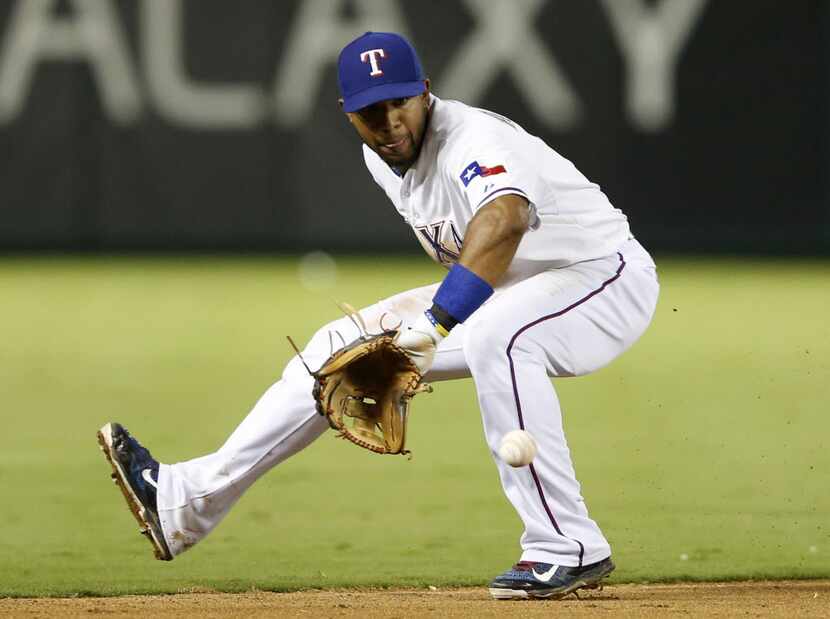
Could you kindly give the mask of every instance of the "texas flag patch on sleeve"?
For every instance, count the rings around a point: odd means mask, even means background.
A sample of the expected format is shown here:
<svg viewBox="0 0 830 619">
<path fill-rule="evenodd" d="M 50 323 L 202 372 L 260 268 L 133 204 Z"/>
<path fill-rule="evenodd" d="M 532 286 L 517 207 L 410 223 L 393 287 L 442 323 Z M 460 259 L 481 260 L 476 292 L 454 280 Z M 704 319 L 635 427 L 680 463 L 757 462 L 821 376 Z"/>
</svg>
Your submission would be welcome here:
<svg viewBox="0 0 830 619">
<path fill-rule="evenodd" d="M 484 177 L 508 172 L 507 171 L 503 164 L 489 167 L 480 165 L 477 161 L 474 161 L 465 168 L 460 177 L 465 187 L 466 188 L 473 179 L 477 177 Z"/>
</svg>

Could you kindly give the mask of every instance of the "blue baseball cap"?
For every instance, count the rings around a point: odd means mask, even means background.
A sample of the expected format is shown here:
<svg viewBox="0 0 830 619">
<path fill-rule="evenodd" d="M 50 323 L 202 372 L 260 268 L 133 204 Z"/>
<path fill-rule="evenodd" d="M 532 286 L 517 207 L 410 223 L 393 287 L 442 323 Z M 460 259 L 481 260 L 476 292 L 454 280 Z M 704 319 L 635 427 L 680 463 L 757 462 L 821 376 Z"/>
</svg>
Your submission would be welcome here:
<svg viewBox="0 0 830 619">
<path fill-rule="evenodd" d="M 414 48 L 404 37 L 395 33 L 367 32 L 345 46 L 339 55 L 338 64 L 338 80 L 341 94 L 344 100 L 343 109 L 347 112 L 354 112 L 364 107 L 383 100 L 415 96 L 425 92 L 424 77 L 422 66 Z"/>
</svg>

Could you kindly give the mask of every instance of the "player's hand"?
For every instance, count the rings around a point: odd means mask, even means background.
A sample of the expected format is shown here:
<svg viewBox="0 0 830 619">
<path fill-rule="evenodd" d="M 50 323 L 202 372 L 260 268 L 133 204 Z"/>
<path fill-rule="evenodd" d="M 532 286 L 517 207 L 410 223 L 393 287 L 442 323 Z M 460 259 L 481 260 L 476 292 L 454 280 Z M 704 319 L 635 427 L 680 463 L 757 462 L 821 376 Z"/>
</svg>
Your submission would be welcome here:
<svg viewBox="0 0 830 619">
<path fill-rule="evenodd" d="M 432 366 L 438 342 L 443 339 L 432 324 L 424 318 L 416 321 L 411 327 L 401 331 L 396 343 L 405 351 L 423 376 Z"/>
</svg>

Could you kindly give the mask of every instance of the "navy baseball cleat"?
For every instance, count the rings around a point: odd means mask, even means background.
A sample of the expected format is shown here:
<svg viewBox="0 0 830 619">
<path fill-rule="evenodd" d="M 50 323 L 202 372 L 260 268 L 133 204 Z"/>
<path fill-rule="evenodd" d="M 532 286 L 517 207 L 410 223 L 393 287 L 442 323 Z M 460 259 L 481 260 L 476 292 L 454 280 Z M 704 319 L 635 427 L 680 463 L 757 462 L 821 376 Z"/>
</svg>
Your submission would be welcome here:
<svg viewBox="0 0 830 619">
<path fill-rule="evenodd" d="M 595 589 L 601 587 L 601 582 L 616 568 L 610 557 L 599 562 L 581 567 L 558 566 L 539 562 L 520 561 L 509 570 L 492 581 L 489 586 L 490 593 L 496 599 L 507 599 L 546 598 L 559 599 L 582 588 Z"/>
<path fill-rule="evenodd" d="M 100 446 L 113 470 L 111 476 L 122 492 L 131 511 L 140 525 L 140 531 L 152 542 L 156 559 L 169 561 L 173 558 L 165 541 L 158 516 L 156 494 L 159 464 L 143 446 L 135 439 L 119 423 L 108 423 L 101 428 L 97 435 Z"/>
</svg>

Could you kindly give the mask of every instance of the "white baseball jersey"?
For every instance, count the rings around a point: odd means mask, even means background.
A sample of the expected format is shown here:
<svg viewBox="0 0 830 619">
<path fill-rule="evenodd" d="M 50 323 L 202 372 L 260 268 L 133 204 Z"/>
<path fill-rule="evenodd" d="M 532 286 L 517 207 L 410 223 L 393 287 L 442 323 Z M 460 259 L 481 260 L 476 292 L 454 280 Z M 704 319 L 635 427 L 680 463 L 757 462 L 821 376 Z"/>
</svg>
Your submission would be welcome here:
<svg viewBox="0 0 830 619">
<path fill-rule="evenodd" d="M 448 267 L 458 259 L 467 225 L 478 209 L 501 195 L 516 194 L 528 199 L 532 210 L 531 223 L 500 286 L 510 285 L 540 272 L 610 255 L 631 237 L 626 216 L 612 205 L 599 187 L 579 172 L 573 164 L 536 137 L 505 117 L 452 100 L 442 100 L 432 95 L 432 114 L 427 126 L 419 158 L 403 177 L 399 177 L 374 151 L 364 145 L 364 158 L 369 171 L 413 230 L 424 248 L 434 260 Z"/>
</svg>

